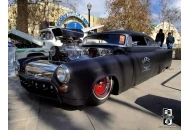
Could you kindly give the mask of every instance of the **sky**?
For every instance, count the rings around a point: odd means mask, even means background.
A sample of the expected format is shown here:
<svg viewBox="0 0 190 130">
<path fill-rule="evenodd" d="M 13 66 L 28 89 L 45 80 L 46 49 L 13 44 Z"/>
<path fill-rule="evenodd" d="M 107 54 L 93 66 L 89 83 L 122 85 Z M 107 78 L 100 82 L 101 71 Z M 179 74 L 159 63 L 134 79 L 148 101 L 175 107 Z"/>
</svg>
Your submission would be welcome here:
<svg viewBox="0 0 190 130">
<path fill-rule="evenodd" d="M 87 4 L 89 3 L 93 6 L 92 7 L 90 12 L 92 16 L 93 15 L 99 17 L 106 17 L 108 16 L 106 10 L 105 5 L 105 1 L 107 0 L 80 0 L 80 3 L 78 3 L 78 6 L 76 10 L 78 13 L 84 14 L 88 14 Z"/>
<path fill-rule="evenodd" d="M 92 16 L 95 16 L 104 18 L 108 16 L 108 14 L 105 7 L 105 1 L 107 0 L 78 0 L 79 2 L 77 3 L 78 5 L 76 9 L 76 12 L 83 14 L 88 14 L 87 4 L 90 3 L 91 3 L 92 7 L 90 12 Z M 158 11 L 155 10 L 155 8 L 158 8 L 159 10 L 159 1 L 157 0 L 151 0 L 151 9 L 150 7 L 152 15 L 152 16 L 154 20 L 153 23 L 157 24 L 159 23 L 158 16 Z M 181 10 L 181 0 L 172 0 L 171 8 L 172 7 L 179 7 Z M 174 23 L 174 24 L 178 30 L 179 33 L 181 33 L 181 20 L 179 20 Z M 14 1 L 12 0 L 7 0 L 10 1 Z M 53 0 L 48 0 L 51 1 Z"/>
<path fill-rule="evenodd" d="M 93 15 L 99 17 L 107 17 L 108 15 L 107 11 L 106 13 L 105 2 L 107 0 L 80 0 L 80 3 L 78 3 L 78 6 L 76 10 L 79 13 L 84 14 L 88 14 L 87 5 L 89 3 L 91 3 L 92 7 L 90 12 L 92 16 Z M 155 8 L 159 8 L 158 0 L 151 0 L 151 11 L 154 21 L 155 24 L 158 24 L 159 23 L 158 18 L 158 11 L 155 10 Z M 177 7 L 181 8 L 181 0 L 172 0 L 171 8 L 172 7 Z M 179 32 L 181 28 L 181 22 L 180 20 L 174 23 L 174 24 L 178 30 Z"/>
</svg>

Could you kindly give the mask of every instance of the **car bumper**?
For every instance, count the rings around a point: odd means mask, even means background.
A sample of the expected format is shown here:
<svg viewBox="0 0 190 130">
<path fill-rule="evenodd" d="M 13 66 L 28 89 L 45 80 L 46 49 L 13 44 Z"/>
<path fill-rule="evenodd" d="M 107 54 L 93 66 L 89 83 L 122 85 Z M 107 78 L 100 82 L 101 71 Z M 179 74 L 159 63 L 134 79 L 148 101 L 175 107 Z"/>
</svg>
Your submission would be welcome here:
<svg viewBox="0 0 190 130">
<path fill-rule="evenodd" d="M 61 96 L 65 94 L 61 92 L 60 93 L 59 86 L 53 78 L 51 80 L 49 79 L 41 79 L 29 76 L 25 74 L 21 73 L 19 75 L 21 85 L 30 93 L 35 94 L 35 95 L 51 99 L 58 101 L 61 103 L 65 103 L 70 105 L 77 106 L 84 105 L 86 101 L 86 100 L 77 99 L 73 99 L 67 98 L 63 96 Z"/>
</svg>

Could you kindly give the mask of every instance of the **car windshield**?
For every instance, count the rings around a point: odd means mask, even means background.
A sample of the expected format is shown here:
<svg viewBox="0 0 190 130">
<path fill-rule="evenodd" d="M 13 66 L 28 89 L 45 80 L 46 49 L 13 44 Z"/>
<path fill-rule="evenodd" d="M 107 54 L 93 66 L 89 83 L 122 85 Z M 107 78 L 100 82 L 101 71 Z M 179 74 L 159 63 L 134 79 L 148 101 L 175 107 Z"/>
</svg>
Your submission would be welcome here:
<svg viewBox="0 0 190 130">
<path fill-rule="evenodd" d="M 105 43 L 106 45 L 106 43 L 111 44 L 118 44 L 122 45 L 125 44 L 125 39 L 126 39 L 125 35 L 117 34 L 96 34 L 98 35 L 93 35 L 86 37 L 83 41 L 84 44 L 93 43 L 103 43 L 101 44 Z"/>
<path fill-rule="evenodd" d="M 43 31 L 45 32 L 41 32 L 39 39 L 42 40 L 52 40 L 53 38 L 53 37 L 50 31 Z"/>
</svg>

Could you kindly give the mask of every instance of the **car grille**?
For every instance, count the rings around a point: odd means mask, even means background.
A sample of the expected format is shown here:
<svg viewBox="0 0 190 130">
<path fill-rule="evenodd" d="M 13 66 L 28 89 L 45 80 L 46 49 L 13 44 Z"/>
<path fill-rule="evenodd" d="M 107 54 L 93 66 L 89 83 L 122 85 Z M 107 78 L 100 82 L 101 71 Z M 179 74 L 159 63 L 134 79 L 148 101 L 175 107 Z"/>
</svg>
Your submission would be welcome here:
<svg viewBox="0 0 190 130">
<path fill-rule="evenodd" d="M 32 93 L 42 96 L 46 97 L 51 98 L 57 99 L 57 90 L 55 86 L 49 81 L 45 81 L 32 79 L 28 78 L 27 79 L 21 76 L 20 75 L 20 80 L 21 84 L 25 89 L 31 93 Z"/>
</svg>

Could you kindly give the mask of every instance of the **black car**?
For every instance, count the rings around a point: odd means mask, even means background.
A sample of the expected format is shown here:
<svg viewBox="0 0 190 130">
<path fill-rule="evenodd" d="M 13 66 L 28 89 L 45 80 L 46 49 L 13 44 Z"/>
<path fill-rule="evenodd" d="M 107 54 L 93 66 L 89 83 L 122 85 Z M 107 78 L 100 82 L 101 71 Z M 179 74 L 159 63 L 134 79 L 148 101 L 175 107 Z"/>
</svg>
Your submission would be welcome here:
<svg viewBox="0 0 190 130">
<path fill-rule="evenodd" d="M 93 34 L 90 35 L 84 38 L 82 43 L 80 46 L 75 44 L 71 46 L 53 47 L 50 50 L 48 57 L 41 57 L 27 58 L 16 61 L 17 65 L 18 74 L 21 84 L 28 92 L 48 98 L 54 99 L 72 105 L 83 105 L 89 103 L 95 105 L 101 104 L 107 100 L 111 94 L 117 95 L 127 90 L 160 73 L 164 70 L 171 66 L 172 58 L 172 50 L 167 49 L 163 49 L 157 46 L 155 42 L 151 37 L 144 33 L 124 30 L 117 31 L 109 31 Z M 70 44 L 77 42 L 74 39 Z"/>
</svg>

